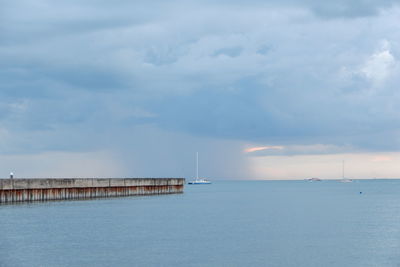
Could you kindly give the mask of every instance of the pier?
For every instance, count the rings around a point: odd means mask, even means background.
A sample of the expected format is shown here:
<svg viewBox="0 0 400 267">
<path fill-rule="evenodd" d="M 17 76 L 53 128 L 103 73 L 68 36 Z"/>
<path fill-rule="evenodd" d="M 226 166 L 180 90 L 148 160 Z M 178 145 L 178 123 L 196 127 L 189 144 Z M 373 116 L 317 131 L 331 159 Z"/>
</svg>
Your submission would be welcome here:
<svg viewBox="0 0 400 267">
<path fill-rule="evenodd" d="M 62 178 L 56 179 L 39 178 L 35 179 L 0 179 L 0 203 L 26 202 L 35 201 L 60 200 L 100 198 L 129 196 L 166 194 L 183 193 L 184 186 L 185 182 L 185 178 L 82 178 L 78 179 L 70 178 Z"/>
</svg>

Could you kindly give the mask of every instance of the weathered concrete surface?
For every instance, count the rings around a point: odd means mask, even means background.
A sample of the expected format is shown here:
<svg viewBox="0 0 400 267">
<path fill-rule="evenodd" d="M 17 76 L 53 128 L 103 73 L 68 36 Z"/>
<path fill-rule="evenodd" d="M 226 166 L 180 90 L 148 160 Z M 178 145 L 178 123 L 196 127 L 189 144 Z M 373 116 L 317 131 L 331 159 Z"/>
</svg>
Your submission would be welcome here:
<svg viewBox="0 0 400 267">
<path fill-rule="evenodd" d="M 4 203 L 28 201 L 62 200 L 67 199 L 93 198 L 102 197 L 130 196 L 137 195 L 165 194 L 178 193 L 182 193 L 185 182 L 185 178 L 83 178 L 79 179 L 0 179 L 0 203 Z"/>
</svg>

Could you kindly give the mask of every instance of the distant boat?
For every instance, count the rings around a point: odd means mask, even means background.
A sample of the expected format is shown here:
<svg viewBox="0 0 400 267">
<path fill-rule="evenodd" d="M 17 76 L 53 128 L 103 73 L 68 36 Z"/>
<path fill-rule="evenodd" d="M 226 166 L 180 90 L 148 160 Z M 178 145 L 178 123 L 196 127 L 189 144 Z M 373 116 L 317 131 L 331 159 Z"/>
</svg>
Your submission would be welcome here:
<svg viewBox="0 0 400 267">
<path fill-rule="evenodd" d="M 212 183 L 208 180 L 203 178 L 197 178 L 194 180 L 189 182 L 188 184 L 210 184 Z"/>
<path fill-rule="evenodd" d="M 353 180 L 348 178 L 345 178 L 344 173 L 344 159 L 342 162 L 342 179 L 339 181 L 343 183 L 348 183 L 353 182 Z"/>
<path fill-rule="evenodd" d="M 196 154 L 196 178 L 192 181 L 191 181 L 187 184 L 210 184 L 212 183 L 208 180 L 204 178 L 199 178 L 198 171 L 198 151 Z"/>
<path fill-rule="evenodd" d="M 319 178 L 313 177 L 314 178 L 309 178 L 305 180 L 312 182 L 315 181 L 323 181 Z"/>
</svg>

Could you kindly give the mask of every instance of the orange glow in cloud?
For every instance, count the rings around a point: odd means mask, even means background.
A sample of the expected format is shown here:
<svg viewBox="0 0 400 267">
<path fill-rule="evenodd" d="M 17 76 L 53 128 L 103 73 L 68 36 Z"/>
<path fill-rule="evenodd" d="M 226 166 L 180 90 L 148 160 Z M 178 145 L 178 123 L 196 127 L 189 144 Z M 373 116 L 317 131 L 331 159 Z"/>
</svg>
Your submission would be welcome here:
<svg viewBox="0 0 400 267">
<path fill-rule="evenodd" d="M 285 148 L 282 146 L 259 146 L 261 147 L 256 147 L 248 148 L 244 150 L 245 153 L 249 153 L 258 151 L 267 150 L 281 150 Z"/>
<path fill-rule="evenodd" d="M 377 162 L 392 161 L 393 159 L 393 158 L 389 156 L 379 155 L 381 156 L 377 156 L 372 159 L 373 162 Z"/>
</svg>

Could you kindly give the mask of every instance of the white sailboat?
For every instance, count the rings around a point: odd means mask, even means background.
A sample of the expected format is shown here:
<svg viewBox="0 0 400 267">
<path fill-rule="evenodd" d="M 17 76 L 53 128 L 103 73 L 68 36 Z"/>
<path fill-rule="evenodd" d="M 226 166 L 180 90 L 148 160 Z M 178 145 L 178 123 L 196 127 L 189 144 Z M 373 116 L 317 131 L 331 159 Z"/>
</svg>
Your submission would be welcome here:
<svg viewBox="0 0 400 267">
<path fill-rule="evenodd" d="M 344 159 L 342 162 L 342 180 L 341 178 L 340 182 L 347 183 L 352 182 L 352 179 L 346 178 L 345 179 L 344 172 Z"/>
<path fill-rule="evenodd" d="M 208 180 L 204 178 L 199 178 L 198 171 L 198 151 L 196 154 L 196 178 L 192 181 L 191 181 L 187 184 L 210 184 L 212 183 Z"/>
</svg>

